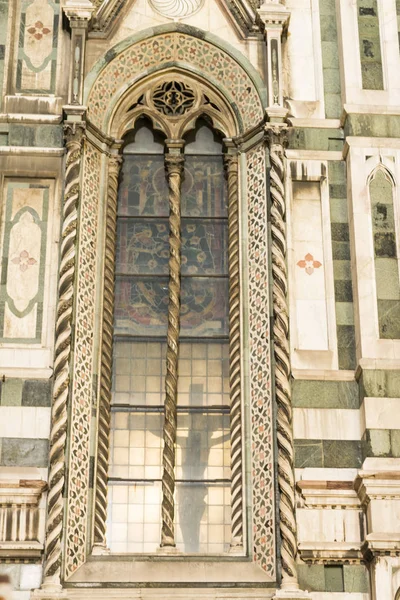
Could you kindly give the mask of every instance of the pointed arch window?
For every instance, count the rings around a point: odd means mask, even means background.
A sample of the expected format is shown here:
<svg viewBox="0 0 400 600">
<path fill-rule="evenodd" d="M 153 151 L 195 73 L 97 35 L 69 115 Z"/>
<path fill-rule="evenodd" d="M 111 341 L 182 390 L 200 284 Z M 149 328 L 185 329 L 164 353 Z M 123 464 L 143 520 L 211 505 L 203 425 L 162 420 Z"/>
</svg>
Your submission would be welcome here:
<svg viewBox="0 0 400 600">
<path fill-rule="evenodd" d="M 185 138 L 183 155 L 184 167 L 178 175 L 180 238 L 180 262 L 171 276 L 171 255 L 175 244 L 168 198 L 171 202 L 171 177 L 165 170 L 169 141 L 153 130 L 147 119 L 139 119 L 124 146 L 118 198 L 111 427 L 107 540 L 112 552 L 153 553 L 161 546 L 171 546 L 184 553 L 218 554 L 229 551 L 232 543 L 231 508 L 231 438 L 232 414 L 230 387 L 230 308 L 228 249 L 229 236 L 227 183 L 225 178 L 222 140 L 202 118 Z M 176 378 L 176 404 L 171 418 L 166 412 L 165 387 L 171 365 L 167 349 L 170 345 L 171 307 L 171 278 L 179 285 L 180 306 L 176 342 L 178 361 Z M 174 457 L 168 456 L 168 443 L 162 444 L 170 424 L 175 430 Z M 241 480 L 235 483 L 241 495 Z M 172 522 L 168 502 L 173 505 Z M 171 466 L 174 480 L 171 493 Z"/>
</svg>

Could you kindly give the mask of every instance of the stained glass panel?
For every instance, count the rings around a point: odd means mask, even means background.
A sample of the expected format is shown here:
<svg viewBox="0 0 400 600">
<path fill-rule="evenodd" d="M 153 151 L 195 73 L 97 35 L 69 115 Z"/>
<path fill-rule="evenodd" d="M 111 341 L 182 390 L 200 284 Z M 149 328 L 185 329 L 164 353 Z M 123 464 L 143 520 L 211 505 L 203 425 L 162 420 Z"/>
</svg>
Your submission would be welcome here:
<svg viewBox="0 0 400 600">
<path fill-rule="evenodd" d="M 168 317 L 168 279 L 149 280 L 143 280 L 133 277 L 117 277 L 115 285 L 115 314 L 114 335 L 154 336 L 166 336 Z"/>
<path fill-rule="evenodd" d="M 168 195 L 168 186 L 165 174 L 164 159 L 163 154 L 159 155 L 125 155 L 122 171 L 121 182 L 119 188 L 118 211 L 118 216 L 168 216 L 169 212 Z"/>
<path fill-rule="evenodd" d="M 157 220 L 135 219 L 129 218 L 130 219 L 118 218 L 117 240 L 116 263 L 116 273 L 134 274 L 138 273 L 145 274 L 168 274 L 169 244 L 169 227 L 168 220 Z"/>
<path fill-rule="evenodd" d="M 227 230 L 226 221 L 215 221 L 184 219 L 182 223 L 182 274 L 194 275 L 213 274 L 227 274 Z"/>
<path fill-rule="evenodd" d="M 228 335 L 228 279 L 218 278 L 206 278 L 182 277 L 181 308 L 181 337 L 216 337 Z"/>
<path fill-rule="evenodd" d="M 183 217 L 227 217 L 227 211 L 226 204 L 227 202 L 223 163 L 222 156 L 186 156 L 185 161 L 184 178 L 181 191 L 182 201 L 181 211 Z"/>
</svg>

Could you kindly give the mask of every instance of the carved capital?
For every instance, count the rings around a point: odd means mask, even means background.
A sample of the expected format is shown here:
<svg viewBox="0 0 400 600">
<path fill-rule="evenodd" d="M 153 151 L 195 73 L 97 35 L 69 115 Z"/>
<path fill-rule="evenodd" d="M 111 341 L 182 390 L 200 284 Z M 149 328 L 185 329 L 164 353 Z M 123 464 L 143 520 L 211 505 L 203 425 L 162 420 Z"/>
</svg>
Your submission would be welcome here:
<svg viewBox="0 0 400 600">
<path fill-rule="evenodd" d="M 265 135 L 265 139 L 270 149 L 273 146 L 281 146 L 284 150 L 288 145 L 288 126 L 284 123 L 280 124 L 274 123 L 267 123 L 264 129 Z"/>
<path fill-rule="evenodd" d="M 69 21 L 72 28 L 83 28 L 87 29 L 90 20 L 95 9 L 95 8 L 90 0 L 66 0 L 63 10 Z"/>
<path fill-rule="evenodd" d="M 84 121 L 71 121 L 65 120 L 63 126 L 64 134 L 64 138 L 67 148 L 72 144 L 80 146 L 83 142 L 84 137 L 86 129 L 86 125 Z"/>
<path fill-rule="evenodd" d="M 177 175 L 181 175 L 183 170 L 184 162 L 184 158 L 182 155 L 170 154 L 165 155 L 165 165 L 168 176 Z"/>
</svg>

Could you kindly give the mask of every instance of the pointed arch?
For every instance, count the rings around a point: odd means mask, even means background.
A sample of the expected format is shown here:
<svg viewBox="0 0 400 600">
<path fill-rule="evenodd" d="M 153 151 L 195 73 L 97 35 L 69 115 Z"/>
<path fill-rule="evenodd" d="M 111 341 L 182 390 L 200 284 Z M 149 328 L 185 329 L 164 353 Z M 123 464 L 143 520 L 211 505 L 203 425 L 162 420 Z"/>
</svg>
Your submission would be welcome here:
<svg viewBox="0 0 400 600">
<path fill-rule="evenodd" d="M 108 135 L 110 131 L 111 120 L 117 106 L 128 89 L 150 75 L 154 75 L 172 67 L 180 69 L 195 77 L 208 81 L 210 85 L 219 90 L 235 114 L 238 125 L 236 136 L 257 124 L 263 119 L 267 100 L 266 89 L 258 73 L 243 55 L 215 36 L 193 27 L 172 24 L 146 30 L 140 34 L 131 36 L 111 49 L 104 57 L 96 63 L 85 79 L 84 101 L 88 108 L 88 119 L 99 129 Z"/>
</svg>

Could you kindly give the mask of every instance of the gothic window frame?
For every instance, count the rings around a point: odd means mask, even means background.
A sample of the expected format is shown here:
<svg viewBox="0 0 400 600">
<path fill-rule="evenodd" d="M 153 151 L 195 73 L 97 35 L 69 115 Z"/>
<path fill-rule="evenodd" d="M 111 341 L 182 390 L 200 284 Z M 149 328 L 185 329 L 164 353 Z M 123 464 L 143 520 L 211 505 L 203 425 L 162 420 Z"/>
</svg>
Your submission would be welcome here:
<svg viewBox="0 0 400 600">
<path fill-rule="evenodd" d="M 121 139 L 134 129 L 136 122 L 143 116 L 150 120 L 155 131 L 161 131 L 165 136 L 165 165 L 168 179 L 170 212 L 169 221 L 170 235 L 174 238 L 170 246 L 166 390 L 163 427 L 164 447 L 163 453 L 161 546 L 167 549 L 175 546 L 174 529 L 175 451 L 176 423 L 177 371 L 179 336 L 179 308 L 180 286 L 179 282 L 180 224 L 181 181 L 184 158 L 184 137 L 195 128 L 199 117 L 206 118 L 211 122 L 212 128 L 228 138 L 232 135 L 234 123 L 232 113 L 220 109 L 222 99 L 212 90 L 180 73 L 168 73 L 147 82 L 132 92 L 123 104 L 116 138 Z M 246 556 L 244 535 L 245 531 L 243 485 L 242 393 L 241 376 L 241 332 L 239 245 L 238 164 L 236 153 L 228 141 L 224 157 L 227 185 L 228 209 L 229 352 L 231 471 L 231 553 Z M 94 547 L 106 550 L 107 483 L 108 477 L 111 399 L 114 293 L 118 175 L 122 160 L 120 143 L 109 176 L 111 185 L 106 214 L 106 244 L 104 274 L 103 326 L 101 352 L 97 463 L 95 475 L 94 535 Z"/>
<path fill-rule="evenodd" d="M 247 415 L 246 489 L 249 556 L 229 556 L 226 561 L 196 561 L 197 569 L 186 564 L 187 582 L 215 584 L 222 581 L 236 585 L 273 585 L 276 580 L 274 448 L 270 331 L 269 248 L 267 193 L 267 138 L 265 131 L 266 90 L 257 72 L 244 57 L 217 38 L 205 39 L 194 29 L 189 32 L 174 23 L 169 29 L 159 28 L 120 43 L 93 67 L 86 80 L 85 107 L 68 107 L 65 126 L 67 148 L 59 289 L 59 304 L 56 334 L 55 384 L 53 399 L 49 486 L 43 587 L 62 585 L 65 580 L 70 587 L 123 581 L 134 586 L 147 581 L 166 583 L 173 580 L 170 569 L 180 567 L 174 559 L 157 561 L 156 576 L 151 564 L 120 560 L 116 563 L 93 547 L 93 475 L 96 458 L 95 446 L 100 378 L 98 357 L 100 352 L 101 333 L 103 262 L 106 244 L 105 217 L 108 196 L 116 185 L 115 169 L 119 159 L 118 125 L 123 117 L 122 103 L 131 101 L 131 92 L 147 78 L 173 72 L 185 73 L 191 80 L 201 83 L 221 100 L 224 114 L 231 115 L 231 149 L 237 151 L 240 177 L 241 231 L 240 250 L 248 271 L 244 285 L 245 335 L 243 384 L 247 391 L 244 409 Z M 271 158 L 277 153 L 272 145 Z M 64 517 L 65 530 L 60 526 Z M 65 501 L 62 492 L 66 484 Z M 66 367 L 70 362 L 70 376 Z"/>
</svg>

